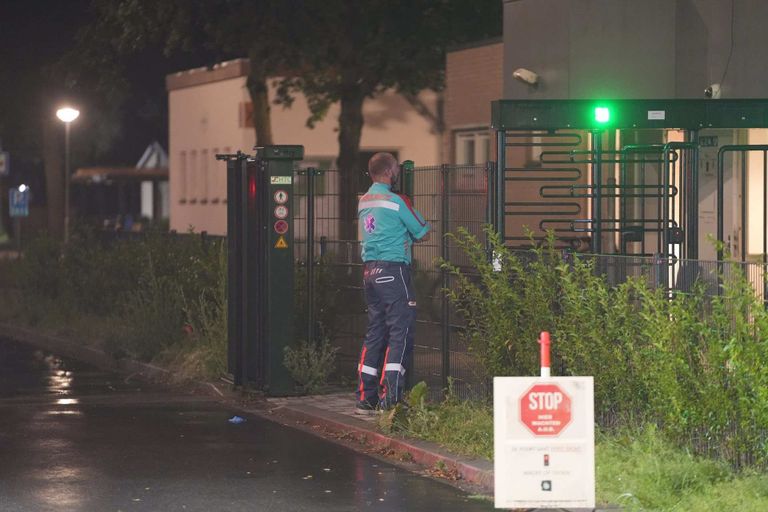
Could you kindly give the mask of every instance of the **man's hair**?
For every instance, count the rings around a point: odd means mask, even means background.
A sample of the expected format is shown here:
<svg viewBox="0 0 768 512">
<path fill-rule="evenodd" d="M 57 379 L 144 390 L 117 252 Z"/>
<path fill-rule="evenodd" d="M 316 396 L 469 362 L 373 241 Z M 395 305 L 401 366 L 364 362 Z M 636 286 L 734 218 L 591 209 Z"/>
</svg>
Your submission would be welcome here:
<svg viewBox="0 0 768 512">
<path fill-rule="evenodd" d="M 369 174 L 372 179 L 382 176 L 387 170 L 397 170 L 398 163 L 396 159 L 392 154 L 385 152 L 380 152 L 373 155 L 368 162 L 368 170 Z"/>
</svg>

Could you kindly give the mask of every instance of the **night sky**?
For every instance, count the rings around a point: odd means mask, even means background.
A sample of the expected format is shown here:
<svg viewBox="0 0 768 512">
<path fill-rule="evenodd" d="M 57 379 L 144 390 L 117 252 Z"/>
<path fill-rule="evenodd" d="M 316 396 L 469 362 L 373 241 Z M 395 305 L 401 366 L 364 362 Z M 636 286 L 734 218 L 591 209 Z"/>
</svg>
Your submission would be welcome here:
<svg viewBox="0 0 768 512">
<path fill-rule="evenodd" d="M 61 71 L 63 59 L 72 57 L 78 31 L 97 21 L 90 7 L 90 0 L 0 0 L 0 136 L 4 150 L 11 152 L 12 160 L 21 163 L 25 160 L 41 158 L 42 128 L 45 122 L 56 122 L 55 111 L 58 106 L 68 101 L 81 108 L 81 118 L 73 128 L 73 156 L 75 165 L 134 165 L 147 145 L 156 139 L 167 149 L 167 100 L 164 81 L 166 74 L 182 69 L 208 64 L 206 57 L 198 55 L 165 56 L 160 48 L 150 48 L 138 55 L 122 59 L 120 75 L 127 85 L 125 101 L 115 105 L 116 114 L 108 114 L 98 103 L 104 99 L 94 92 L 92 72 L 84 73 L 69 82 Z"/>
</svg>

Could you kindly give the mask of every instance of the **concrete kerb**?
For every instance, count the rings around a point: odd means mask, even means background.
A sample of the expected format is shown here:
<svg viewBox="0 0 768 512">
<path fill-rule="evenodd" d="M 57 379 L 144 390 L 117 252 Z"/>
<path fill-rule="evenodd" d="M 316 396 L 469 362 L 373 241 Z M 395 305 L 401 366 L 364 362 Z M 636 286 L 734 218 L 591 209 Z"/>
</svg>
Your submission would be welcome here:
<svg viewBox="0 0 768 512">
<path fill-rule="evenodd" d="M 487 460 L 463 458 L 450 453 L 433 443 L 418 440 L 401 438 L 384 434 L 367 422 L 310 406 L 294 407 L 290 405 L 281 405 L 269 408 L 248 406 L 241 402 L 242 395 L 226 389 L 222 390 L 211 382 L 194 382 L 193 393 L 213 396 L 236 408 L 283 425 L 299 424 L 310 425 L 305 431 L 327 438 L 348 439 L 355 441 L 350 446 L 363 446 L 379 454 L 389 456 L 404 462 L 414 463 L 426 469 L 429 474 L 457 484 L 463 483 L 480 488 L 485 492 L 493 493 L 493 464 Z M 141 380 L 168 384 L 174 381 L 172 372 L 152 364 L 126 359 L 117 359 L 98 349 L 60 337 L 1 322 L 0 333 L 16 341 L 88 363 L 98 367 L 133 376 Z M 432 471 L 439 466 L 441 471 Z"/>
<path fill-rule="evenodd" d="M 442 473 L 450 480 L 458 480 L 480 487 L 489 492 L 493 490 L 493 464 L 486 460 L 459 457 L 430 442 L 391 436 L 378 431 L 370 423 L 341 415 L 310 406 L 295 407 L 283 405 L 272 409 L 272 413 L 297 422 L 302 422 L 331 434 L 345 436 L 365 445 L 378 452 L 388 454 L 402 460 L 404 459 L 427 468 L 443 467 Z"/>
</svg>

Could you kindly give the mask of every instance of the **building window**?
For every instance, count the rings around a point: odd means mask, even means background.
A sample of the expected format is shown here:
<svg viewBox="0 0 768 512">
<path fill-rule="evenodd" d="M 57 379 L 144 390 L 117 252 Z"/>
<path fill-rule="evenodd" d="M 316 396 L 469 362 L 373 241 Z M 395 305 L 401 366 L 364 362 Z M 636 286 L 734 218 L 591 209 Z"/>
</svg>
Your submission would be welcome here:
<svg viewBox="0 0 768 512">
<path fill-rule="evenodd" d="M 209 151 L 205 149 L 201 151 L 200 158 L 200 174 L 199 178 L 200 188 L 200 202 L 204 204 L 208 203 L 209 189 Z"/>
<path fill-rule="evenodd" d="M 179 203 L 183 204 L 187 202 L 187 189 L 188 185 L 187 181 L 188 177 L 187 160 L 187 155 L 186 151 L 181 151 L 179 155 Z"/>
<path fill-rule="evenodd" d="M 189 154 L 188 181 L 188 201 L 191 205 L 197 203 L 199 190 L 198 189 L 198 170 L 197 151 L 192 149 Z"/>
<path fill-rule="evenodd" d="M 210 183 L 213 185 L 211 192 L 211 203 L 216 204 L 221 202 L 221 198 L 226 196 L 226 188 L 222 191 L 222 184 L 226 187 L 226 172 L 223 173 L 223 177 L 218 173 L 221 173 L 221 169 L 219 168 L 222 162 L 216 161 L 216 155 L 220 153 L 219 148 L 213 148 L 211 156 L 212 161 L 213 177 Z"/>
<path fill-rule="evenodd" d="M 454 144 L 455 150 L 454 161 L 456 165 L 468 167 L 459 167 L 452 173 L 455 190 L 459 192 L 484 192 L 486 188 L 486 176 L 484 168 L 489 156 L 489 133 L 487 129 L 478 129 L 476 130 L 458 131 L 454 133 Z"/>
<path fill-rule="evenodd" d="M 222 202 L 226 204 L 228 200 L 227 199 L 227 191 L 226 174 L 225 177 L 222 181 L 223 190 L 222 194 L 223 200 Z M 230 154 L 233 152 L 232 151 L 231 147 L 227 146 L 223 149 L 223 154 Z"/>
<path fill-rule="evenodd" d="M 489 133 L 487 129 L 480 129 L 482 130 L 464 131 L 455 132 L 455 163 L 458 165 L 468 165 L 485 164 L 489 156 Z"/>
</svg>

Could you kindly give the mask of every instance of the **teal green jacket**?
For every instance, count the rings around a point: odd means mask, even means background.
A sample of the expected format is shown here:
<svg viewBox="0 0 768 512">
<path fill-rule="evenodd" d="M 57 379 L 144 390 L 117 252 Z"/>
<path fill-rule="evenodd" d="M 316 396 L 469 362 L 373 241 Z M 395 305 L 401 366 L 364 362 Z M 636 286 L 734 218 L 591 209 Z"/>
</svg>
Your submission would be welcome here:
<svg viewBox="0 0 768 512">
<path fill-rule="evenodd" d="M 358 215 L 362 244 L 362 261 L 381 261 L 411 263 L 411 249 L 413 241 L 422 239 L 430 231 L 430 226 L 423 217 L 413 206 L 409 198 L 392 192 L 389 185 L 375 182 L 359 201 Z"/>
</svg>

